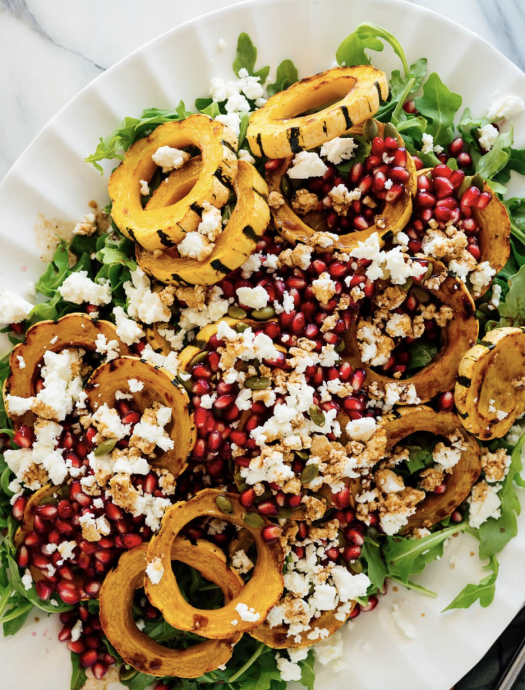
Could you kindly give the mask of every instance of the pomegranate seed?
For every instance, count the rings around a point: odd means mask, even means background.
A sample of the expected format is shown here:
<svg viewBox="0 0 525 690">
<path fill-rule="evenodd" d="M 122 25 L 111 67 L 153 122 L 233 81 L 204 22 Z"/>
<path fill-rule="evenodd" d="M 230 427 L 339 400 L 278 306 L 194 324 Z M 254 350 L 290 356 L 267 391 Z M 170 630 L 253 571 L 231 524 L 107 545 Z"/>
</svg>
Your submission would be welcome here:
<svg viewBox="0 0 525 690">
<path fill-rule="evenodd" d="M 273 172 L 279 169 L 282 163 L 282 159 L 269 159 L 265 164 L 265 169 L 270 172 Z"/>
<path fill-rule="evenodd" d="M 477 208 L 482 209 L 486 208 L 486 207 L 492 200 L 492 195 L 488 192 L 482 192 L 477 201 L 476 206 Z"/>
<path fill-rule="evenodd" d="M 27 504 L 27 500 L 24 496 L 20 496 L 13 505 L 12 510 L 12 514 L 15 519 L 20 522 L 23 520 L 25 508 Z"/>
<path fill-rule="evenodd" d="M 390 203 L 394 202 L 401 197 L 404 193 L 404 187 L 400 184 L 395 184 L 386 192 L 385 200 Z"/>
<path fill-rule="evenodd" d="M 35 532 L 31 532 L 25 537 L 24 542 L 24 544 L 29 547 L 35 546 L 40 544 L 41 542 L 41 537 Z"/>
<path fill-rule="evenodd" d="M 438 202 L 440 205 L 437 206 L 434 212 L 435 220 L 446 223 L 451 220 L 454 216 L 454 212 L 450 209 Z"/>
<path fill-rule="evenodd" d="M 424 167 L 423 161 L 417 156 L 413 154 L 412 159 L 413 161 L 417 171 L 422 170 Z"/>
<path fill-rule="evenodd" d="M 407 100 L 403 105 L 403 110 L 407 113 L 412 114 L 416 114 L 418 113 L 414 100 Z"/>
<path fill-rule="evenodd" d="M 443 494 L 445 493 L 447 488 L 446 483 L 442 483 L 434 489 L 433 493 L 439 495 Z"/>
<path fill-rule="evenodd" d="M 458 155 L 457 160 L 459 166 L 463 168 L 467 168 L 471 166 L 472 164 L 472 159 L 470 155 L 466 152 L 463 152 Z"/>
<path fill-rule="evenodd" d="M 356 546 L 363 546 L 365 540 L 363 534 L 359 530 L 355 529 L 350 529 L 345 532 L 345 535 L 349 541 L 353 542 Z"/>
<path fill-rule="evenodd" d="M 22 448 L 30 448 L 33 444 L 34 439 L 34 435 L 33 430 L 29 427 L 24 425 L 14 434 L 13 438 L 13 442 L 17 445 Z"/>
<path fill-rule="evenodd" d="M 346 546 L 343 551 L 343 559 L 349 561 L 353 561 L 360 557 L 361 553 L 361 546 L 354 545 L 352 546 Z"/>
<path fill-rule="evenodd" d="M 44 581 L 40 581 L 35 584 L 36 592 L 39 598 L 43 601 L 47 601 L 50 599 L 53 592 L 51 586 Z"/>
<path fill-rule="evenodd" d="M 451 515 L 451 521 L 457 524 L 463 522 L 463 515 L 460 510 L 455 510 Z"/>
<path fill-rule="evenodd" d="M 366 371 L 363 369 L 356 369 L 353 374 L 351 382 L 354 391 L 357 391 L 362 388 L 363 384 L 366 379 Z"/>
<path fill-rule="evenodd" d="M 276 505 L 273 501 L 269 500 L 265 500 L 258 504 L 257 509 L 260 513 L 266 516 L 270 517 L 274 517 L 278 514 L 278 509 Z"/>
<path fill-rule="evenodd" d="M 302 500 L 302 496 L 300 495 L 290 495 L 290 493 L 287 497 L 287 502 L 289 507 L 293 509 L 298 508 L 300 505 Z"/>
<path fill-rule="evenodd" d="M 76 641 L 72 641 L 68 642 L 67 646 L 70 651 L 74 653 L 79 654 L 83 653 L 85 649 L 85 645 L 83 641 L 82 640 L 78 640 Z"/>
<path fill-rule="evenodd" d="M 95 559 L 100 563 L 106 565 L 110 563 L 113 558 L 113 552 L 109 550 L 105 550 L 101 551 L 97 551 L 94 555 Z M 135 538 L 131 540 L 134 546 L 136 545 L 136 540 Z M 140 535 L 131 535 L 131 536 L 140 538 Z M 124 542 L 124 534 L 122 537 L 123 544 Z M 142 539 L 141 541 L 138 543 L 142 543 Z"/>
<path fill-rule="evenodd" d="M 71 522 L 58 519 L 55 523 L 56 528 L 61 534 L 66 535 L 70 535 L 74 532 L 74 528 Z M 36 517 L 39 516 L 35 516 L 35 528 L 36 526 Z"/>
<path fill-rule="evenodd" d="M 106 674 L 108 670 L 107 664 L 101 661 L 97 661 L 92 667 L 92 671 L 93 675 L 97 680 L 101 680 Z"/>
<path fill-rule="evenodd" d="M 248 488 L 240 494 L 240 498 L 239 499 L 242 506 L 246 508 L 250 508 L 253 504 L 255 500 L 255 492 L 253 488 Z"/>
<path fill-rule="evenodd" d="M 94 635 L 88 635 L 85 639 L 86 646 L 90 649 L 95 650 L 100 648 L 101 644 L 102 643 L 100 638 Z M 84 628 L 84 633 L 86 632 L 86 628 Z"/>
<path fill-rule="evenodd" d="M 86 508 L 92 505 L 92 497 L 88 495 L 83 492 L 78 492 L 75 497 L 75 500 L 79 503 L 82 508 Z"/>
<path fill-rule="evenodd" d="M 82 597 L 80 589 L 75 584 L 65 581 L 61 581 L 58 586 L 58 591 L 59 595 L 64 602 L 64 603 L 73 605 L 79 603 Z"/>
<path fill-rule="evenodd" d="M 98 658 L 98 654 L 96 650 L 92 649 L 88 649 L 88 650 L 82 653 L 80 659 L 80 665 L 84 668 L 88 668 L 93 666 L 97 662 Z"/>
<path fill-rule="evenodd" d="M 396 182 L 406 183 L 410 179 L 410 174 L 406 168 L 401 166 L 397 166 L 390 169 L 389 174 L 390 179 Z"/>
<path fill-rule="evenodd" d="M 417 178 L 417 180 L 418 190 L 422 192 L 426 192 L 432 189 L 432 182 L 426 175 L 422 175 Z"/>
<path fill-rule="evenodd" d="M 357 231 L 366 230 L 369 226 L 369 224 L 367 220 L 364 216 L 358 216 L 354 218 L 353 222 L 353 226 Z"/>
<path fill-rule="evenodd" d="M 389 152 L 397 150 L 399 145 L 397 140 L 395 138 L 391 137 L 385 137 L 387 138 L 383 141 L 385 142 L 385 147 Z"/>
<path fill-rule="evenodd" d="M 373 139 L 371 146 L 371 149 L 373 153 L 377 155 L 381 155 L 384 151 L 385 147 L 384 141 L 381 137 L 377 136 Z"/>
<path fill-rule="evenodd" d="M 454 405 L 454 395 L 452 391 L 449 391 L 442 393 L 438 399 L 438 409 L 442 411 L 449 411 L 453 409 Z"/>
<path fill-rule="evenodd" d="M 325 551 L 327 558 L 332 561 L 336 561 L 339 557 L 339 552 L 338 548 L 334 547 L 329 548 Z"/>
<path fill-rule="evenodd" d="M 224 410 L 229 408 L 235 402 L 236 396 L 234 395 L 222 395 L 217 398 L 213 404 L 214 409 L 220 410 Z"/>
<path fill-rule="evenodd" d="M 217 373 L 219 369 L 220 356 L 219 354 L 215 352 L 211 352 L 208 356 L 208 364 L 213 373 Z"/>
<path fill-rule="evenodd" d="M 421 207 L 430 207 L 434 206 L 436 202 L 436 198 L 433 194 L 426 192 L 418 192 L 415 199 L 417 205 Z"/>
<path fill-rule="evenodd" d="M 454 187 L 450 179 L 446 177 L 435 177 L 434 182 L 434 192 L 438 199 L 440 199 L 451 196 L 454 191 Z"/>
<path fill-rule="evenodd" d="M 365 605 L 361 605 L 359 609 L 363 612 L 369 612 L 375 609 L 378 604 L 378 597 L 375 595 L 371 595 L 368 600 L 368 603 Z"/>
<path fill-rule="evenodd" d="M 211 383 L 205 379 L 199 379 L 192 385 L 192 393 L 200 396 L 211 393 L 212 388 Z"/>
<path fill-rule="evenodd" d="M 282 534 L 282 529 L 277 525 L 266 525 L 261 531 L 261 537 L 265 543 L 271 544 L 277 542 Z"/>
<path fill-rule="evenodd" d="M 128 425 L 133 425 L 137 424 L 140 420 L 141 416 L 138 412 L 134 411 L 132 411 L 122 417 L 122 423 Z"/>
<path fill-rule="evenodd" d="M 373 185 L 373 190 L 376 192 L 381 191 L 385 188 L 385 184 L 387 179 L 385 174 L 382 172 L 378 172 L 374 174 Z"/>
<path fill-rule="evenodd" d="M 71 639 L 71 634 L 72 626 L 66 625 L 65 625 L 60 632 L 58 636 L 58 640 L 62 642 L 65 642 Z"/>
<path fill-rule="evenodd" d="M 23 545 L 18 548 L 17 562 L 20 568 L 27 568 L 29 564 L 29 552 L 26 546 Z"/>
<path fill-rule="evenodd" d="M 98 596 L 99 593 L 101 588 L 101 583 L 97 581 L 94 580 L 84 584 L 84 589 L 87 595 L 93 597 Z"/>
<path fill-rule="evenodd" d="M 474 233 L 478 231 L 479 227 L 477 221 L 473 218 L 465 218 L 462 222 L 462 228 L 465 232 L 470 233 Z"/>
<path fill-rule="evenodd" d="M 350 490 L 345 486 L 342 490 L 335 494 L 334 493 L 333 499 L 335 506 L 339 509 L 343 510 L 349 506 L 350 502 Z"/>
<path fill-rule="evenodd" d="M 481 194 L 480 190 L 477 187 L 473 186 L 467 189 L 461 198 L 460 205 L 462 210 L 476 205 L 479 198 L 480 198 Z"/>
<path fill-rule="evenodd" d="M 472 256 L 478 261 L 481 259 L 481 252 L 480 247 L 474 244 L 468 244 L 467 249 Z"/>
<path fill-rule="evenodd" d="M 462 138 L 458 137 L 452 141 L 449 145 L 448 150 L 449 154 L 454 157 L 458 156 L 463 150 L 464 146 L 464 142 Z"/>
<path fill-rule="evenodd" d="M 358 187 L 362 194 L 362 195 L 366 195 L 367 194 L 371 191 L 373 183 L 373 177 L 370 175 L 365 175 L 367 176 L 363 177 L 359 183 Z"/>
</svg>

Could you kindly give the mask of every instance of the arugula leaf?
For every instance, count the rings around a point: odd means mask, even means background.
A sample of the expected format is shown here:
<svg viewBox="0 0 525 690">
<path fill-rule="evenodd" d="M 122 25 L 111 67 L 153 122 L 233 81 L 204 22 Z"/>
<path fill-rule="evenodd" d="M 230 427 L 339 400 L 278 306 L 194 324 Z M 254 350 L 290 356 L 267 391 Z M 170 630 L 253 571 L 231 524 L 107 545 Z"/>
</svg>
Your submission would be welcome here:
<svg viewBox="0 0 525 690">
<path fill-rule="evenodd" d="M 511 171 L 516 171 L 521 175 L 525 175 L 525 149 L 515 149 L 511 147 L 510 149 L 508 161 L 504 168 L 498 173 L 497 177 L 498 181 L 504 183 L 509 181 L 511 175 Z"/>
<path fill-rule="evenodd" d="M 510 147 L 513 141 L 513 132 L 512 131 L 500 134 L 497 138 L 490 152 L 480 157 L 477 163 L 476 170 L 484 179 L 489 179 L 493 177 L 499 172 L 505 168 L 510 158 Z"/>
<path fill-rule="evenodd" d="M 289 59 L 286 59 L 281 62 L 277 68 L 276 76 L 276 80 L 273 84 L 268 84 L 267 89 L 268 95 L 272 96 L 276 93 L 284 90 L 294 83 L 298 81 L 298 71 L 293 61 Z"/>
<path fill-rule="evenodd" d="M 390 82 L 390 89 L 388 102 L 382 104 L 374 117 L 383 122 L 393 122 L 400 132 L 401 125 L 405 130 L 412 129 L 421 129 L 419 139 L 426 129 L 427 123 L 425 119 L 404 112 L 403 105 L 410 96 L 421 87 L 427 70 L 427 58 L 421 58 L 415 63 L 411 65 L 407 76 L 403 78 L 399 70 L 393 70 Z M 415 119 L 414 123 L 407 123 Z"/>
<path fill-rule="evenodd" d="M 72 674 L 70 684 L 70 690 L 79 690 L 83 687 L 87 680 L 87 676 L 85 670 L 80 665 L 80 654 L 71 653 Z"/>
<path fill-rule="evenodd" d="M 432 73 L 423 85 L 423 95 L 415 99 L 415 105 L 420 114 L 430 121 L 426 131 L 433 136 L 435 145 L 447 146 L 452 140 L 454 136 L 454 118 L 462 103 L 462 97 L 458 94 L 451 92 L 441 80 L 437 73 Z"/>
<path fill-rule="evenodd" d="M 476 130 L 482 127 L 490 122 L 485 118 L 477 119 L 473 117 L 470 108 L 466 107 L 460 119 L 458 126 L 458 130 L 465 142 L 470 145 L 477 145 L 477 139 L 475 135 Z"/>
<path fill-rule="evenodd" d="M 402 62 L 403 70 L 407 77 L 409 70 L 404 51 L 395 37 L 385 29 L 373 23 L 364 22 L 358 26 L 356 30 L 351 34 L 341 43 L 336 52 L 336 58 L 339 65 L 344 66 L 362 65 L 370 64 L 371 60 L 365 52 L 365 49 L 370 49 L 378 52 L 382 52 L 384 48 L 383 40 L 389 43 Z"/>
<path fill-rule="evenodd" d="M 407 370 L 412 370 L 424 367 L 432 361 L 438 352 L 438 344 L 428 341 L 424 341 L 418 340 L 410 346 L 409 353 L 410 354 Z"/>
<path fill-rule="evenodd" d="M 483 567 L 493 573 L 482 579 L 477 585 L 470 584 L 465 587 L 458 595 L 443 611 L 462 608 L 468 608 L 478 600 L 480 605 L 485 608 L 491 604 L 494 598 L 496 582 L 499 566 L 497 559 L 493 555 L 487 565 Z"/>
<path fill-rule="evenodd" d="M 139 672 L 127 680 L 121 680 L 121 683 L 127 687 L 131 690 L 144 690 L 147 688 L 152 687 L 156 680 L 158 680 L 156 677 L 146 674 Z"/>
<path fill-rule="evenodd" d="M 486 329 L 491 330 L 498 327 L 513 326 L 521 326 L 525 325 L 525 264 L 520 267 L 519 271 L 508 279 L 509 289 L 504 301 L 500 303 L 499 308 L 500 322 L 491 321 L 486 324 Z"/>
<path fill-rule="evenodd" d="M 388 569 L 388 574 L 397 578 L 407 584 L 411 575 L 422 572 L 427 564 L 442 555 L 444 541 L 450 536 L 467 528 L 467 522 L 435 532 L 428 536 L 417 540 L 400 537 L 387 537 L 383 549 L 384 556 Z"/>
<path fill-rule="evenodd" d="M 315 672 L 314 665 L 315 661 L 314 654 L 313 650 L 310 650 L 308 654 L 307 658 L 299 662 L 299 665 L 301 669 L 301 684 L 310 690 L 314 690 L 315 676 Z"/>
<path fill-rule="evenodd" d="M 239 73 L 241 69 L 246 69 L 249 75 L 253 76 L 260 77 L 260 83 L 264 85 L 269 73 L 270 67 L 266 66 L 255 72 L 255 65 L 257 57 L 257 49 L 254 45 L 250 37 L 247 33 L 244 32 L 239 35 L 237 44 L 236 55 L 233 65 L 233 71 L 239 78 Z"/>
<path fill-rule="evenodd" d="M 186 110 L 185 103 L 181 100 L 174 110 L 162 110 L 155 108 L 148 108 L 144 110 L 139 118 L 126 117 L 112 133 L 106 138 L 101 137 L 94 153 L 84 158 L 85 162 L 90 163 L 103 174 L 103 169 L 98 161 L 107 160 L 122 159 L 125 151 L 138 140 L 150 134 L 156 127 L 167 122 L 183 120 L 193 113 Z"/>
<path fill-rule="evenodd" d="M 490 518 L 480 526 L 477 535 L 480 541 L 479 554 L 481 559 L 489 558 L 502 551 L 508 542 L 518 534 L 517 516 L 521 511 L 521 506 L 514 487 L 515 479 L 519 477 L 522 470 L 522 452 L 525 442 L 525 434 L 523 434 L 511 454 L 511 463 L 501 489 L 498 494 L 501 502 L 501 515 L 498 519 Z"/>
<path fill-rule="evenodd" d="M 388 574 L 388 570 L 382 555 L 380 544 L 374 541 L 367 534 L 361 553 L 361 558 L 365 560 L 367 565 L 367 574 L 371 582 L 372 586 L 378 590 L 382 590 L 384 586 L 384 582 Z"/>
<path fill-rule="evenodd" d="M 35 285 L 37 292 L 49 297 L 53 297 L 56 293 L 57 288 L 61 285 L 65 278 L 69 269 L 68 244 L 66 240 L 60 239 L 59 243 L 56 249 L 52 259 L 43 275 L 38 280 Z"/>
<path fill-rule="evenodd" d="M 15 616 L 3 622 L 3 631 L 4 637 L 15 635 L 20 630 L 27 619 L 30 613 L 33 609 L 33 605 L 28 601 L 24 606 L 18 608 Z"/>
</svg>

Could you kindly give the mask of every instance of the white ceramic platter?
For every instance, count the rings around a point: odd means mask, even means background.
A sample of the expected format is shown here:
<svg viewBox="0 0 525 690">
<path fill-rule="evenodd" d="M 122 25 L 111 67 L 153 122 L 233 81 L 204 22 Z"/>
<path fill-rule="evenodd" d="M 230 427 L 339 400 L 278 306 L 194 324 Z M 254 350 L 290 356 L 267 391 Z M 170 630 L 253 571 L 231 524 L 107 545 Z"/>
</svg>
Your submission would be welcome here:
<svg viewBox="0 0 525 690">
<path fill-rule="evenodd" d="M 304 77 L 331 66 L 337 45 L 362 21 L 372 21 L 389 29 L 405 48 L 410 63 L 421 56 L 429 57 L 429 71 L 438 71 L 443 81 L 453 90 L 461 94 L 474 113 L 483 114 L 494 93 L 525 95 L 525 75 L 485 41 L 450 21 L 421 8 L 395 0 L 260 0 L 228 8 L 174 29 L 134 53 L 94 81 L 48 124 L 9 172 L 0 187 L 0 287 L 27 293 L 28 283 L 40 274 L 42 245 L 59 220 L 71 222 L 83 217 L 91 198 L 105 205 L 107 179 L 82 161 L 95 148 L 98 138 L 111 132 L 125 115 L 137 116 L 146 107 L 172 108 L 182 97 L 191 109 L 195 97 L 207 94 L 212 76 L 232 77 L 231 66 L 238 33 L 248 31 L 259 50 L 258 65 L 271 64 L 273 73 L 280 60 L 292 57 Z M 511 542 L 503 554 L 495 601 L 490 608 L 440 613 L 466 583 L 478 581 L 483 574 L 475 554 L 476 545 L 465 537 L 451 540 L 443 560 L 429 567 L 419 582 L 440 594 L 435 600 L 404 591 L 391 591 L 374 613 L 362 615 L 345 633 L 348 670 L 338 675 L 319 669 L 318 690 L 365 690 L 388 687 L 392 690 L 448 690 L 480 659 L 517 612 L 525 599 L 525 516 L 521 516 L 522 537 Z M 70 664 L 67 649 L 55 639 L 59 623 L 42 617 L 38 624 L 32 615 L 18 636 L 0 640 L 1 687 L 5 690 L 66 690 L 69 686 Z M 392 603 L 398 603 L 405 618 L 415 625 L 419 637 L 409 641 L 395 626 L 389 612 Z M 400 65 L 389 48 L 374 56 L 374 64 L 388 72 Z M 524 117 L 517 121 L 516 143 L 525 146 Z M 512 191 L 525 197 L 525 187 L 515 182 Z M 226 49 L 219 50 L 219 38 L 225 39 Z"/>
</svg>

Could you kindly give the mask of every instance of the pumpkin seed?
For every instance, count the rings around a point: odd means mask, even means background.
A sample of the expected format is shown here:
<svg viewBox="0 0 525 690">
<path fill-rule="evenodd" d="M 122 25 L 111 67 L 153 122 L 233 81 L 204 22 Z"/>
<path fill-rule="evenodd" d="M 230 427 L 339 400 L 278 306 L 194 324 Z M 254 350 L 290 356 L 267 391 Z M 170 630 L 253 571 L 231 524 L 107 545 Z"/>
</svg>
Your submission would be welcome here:
<svg viewBox="0 0 525 690">
<path fill-rule="evenodd" d="M 115 447 L 117 440 L 115 439 L 107 439 L 99 445 L 97 447 L 94 451 L 94 455 L 97 457 L 110 453 Z"/>
<path fill-rule="evenodd" d="M 356 560 L 350 564 L 350 568 L 354 573 L 359 574 L 363 572 L 363 565 L 360 560 Z"/>
<path fill-rule="evenodd" d="M 242 333 L 249 329 L 251 327 L 247 324 L 242 322 L 236 324 L 235 329 L 238 333 Z"/>
<path fill-rule="evenodd" d="M 364 122 L 363 127 L 363 135 L 366 140 L 370 142 L 377 136 L 378 132 L 378 125 L 373 119 L 369 119 Z"/>
<path fill-rule="evenodd" d="M 289 197 L 291 196 L 292 191 L 289 179 L 286 175 L 284 175 L 281 182 L 281 189 L 284 196 Z"/>
<path fill-rule="evenodd" d="M 299 451 L 295 451 L 295 453 L 301 460 L 305 461 L 309 459 L 309 456 L 310 454 L 308 450 L 297 450 Z"/>
<path fill-rule="evenodd" d="M 257 529 L 262 527 L 265 525 L 265 521 L 263 517 L 259 514 L 255 512 L 248 512 L 243 514 L 242 518 L 245 523 L 250 527 Z"/>
<path fill-rule="evenodd" d="M 251 317 L 259 321 L 266 320 L 275 317 L 275 311 L 273 307 L 268 306 L 261 309 L 255 310 L 251 312 Z"/>
<path fill-rule="evenodd" d="M 279 519 L 287 519 L 291 517 L 292 513 L 291 509 L 286 507 L 283 507 L 278 510 L 277 517 Z"/>
<path fill-rule="evenodd" d="M 190 362 L 189 367 L 191 367 L 205 360 L 209 354 L 208 351 L 204 350 L 204 351 L 198 353 L 194 356 Z"/>
<path fill-rule="evenodd" d="M 338 530 L 337 540 L 338 544 L 339 547 L 343 547 L 347 545 L 347 540 L 344 534 L 341 530 Z"/>
<path fill-rule="evenodd" d="M 301 474 L 300 479 L 303 484 L 308 484 L 312 482 L 318 475 L 319 471 L 319 467 L 315 464 L 310 464 L 305 467 Z"/>
<path fill-rule="evenodd" d="M 240 307 L 236 306 L 230 306 L 228 310 L 228 314 L 231 318 L 238 319 L 242 319 L 246 318 L 247 314 L 245 310 Z"/>
<path fill-rule="evenodd" d="M 120 680 L 125 681 L 132 679 L 136 675 L 138 674 L 138 671 L 132 667 L 123 664 L 120 668 L 119 675 Z"/>
<path fill-rule="evenodd" d="M 345 344 L 344 340 L 342 340 L 334 347 L 335 352 L 339 353 L 343 352 L 345 348 Z"/>
<path fill-rule="evenodd" d="M 268 388 L 271 382 L 269 378 L 262 376 L 253 376 L 245 380 L 244 385 L 247 388 L 253 390 L 262 390 Z"/>
<path fill-rule="evenodd" d="M 226 496 L 218 495 L 215 500 L 219 510 L 225 514 L 230 515 L 234 513 L 234 508 L 232 502 L 228 498 L 224 497 Z"/>
<path fill-rule="evenodd" d="M 322 427 L 325 423 L 325 417 L 324 412 L 322 412 L 318 406 L 313 404 L 309 409 L 309 414 L 312 421 L 318 426 Z"/>
<path fill-rule="evenodd" d="M 411 277 L 409 277 L 405 283 L 399 286 L 402 291 L 408 292 L 408 291 L 412 286 L 413 282 L 413 278 Z"/>
<path fill-rule="evenodd" d="M 461 198 L 466 191 L 472 186 L 472 177 L 468 176 L 467 175 L 461 184 L 458 190 L 458 198 L 461 199 Z"/>
<path fill-rule="evenodd" d="M 416 286 L 414 286 L 411 291 L 414 297 L 421 303 L 425 303 L 429 302 L 430 298 L 430 296 L 428 292 L 423 289 Z"/>
<path fill-rule="evenodd" d="M 425 281 L 429 279 L 433 274 L 433 272 L 434 268 L 432 263 L 429 263 L 428 267 L 423 279 Z"/>
<path fill-rule="evenodd" d="M 398 131 L 395 126 L 391 123 L 387 123 L 385 126 L 384 131 L 384 138 L 389 137 L 390 137 L 397 140 L 399 135 Z"/>
<path fill-rule="evenodd" d="M 249 488 L 250 488 L 248 484 L 246 484 L 242 479 L 240 482 L 236 482 L 239 493 L 243 493 L 245 491 Z"/>
<path fill-rule="evenodd" d="M 478 187 L 477 188 L 481 191 L 485 190 L 484 189 L 484 181 L 482 177 L 479 173 L 476 173 L 472 178 L 472 186 Z"/>
<path fill-rule="evenodd" d="M 55 496 L 50 496 L 40 501 L 39 505 L 58 505 L 58 500 Z"/>
<path fill-rule="evenodd" d="M 184 389 L 190 394 L 192 393 L 193 384 L 193 380 L 191 376 L 187 379 L 182 379 L 179 375 L 179 380 Z"/>
</svg>

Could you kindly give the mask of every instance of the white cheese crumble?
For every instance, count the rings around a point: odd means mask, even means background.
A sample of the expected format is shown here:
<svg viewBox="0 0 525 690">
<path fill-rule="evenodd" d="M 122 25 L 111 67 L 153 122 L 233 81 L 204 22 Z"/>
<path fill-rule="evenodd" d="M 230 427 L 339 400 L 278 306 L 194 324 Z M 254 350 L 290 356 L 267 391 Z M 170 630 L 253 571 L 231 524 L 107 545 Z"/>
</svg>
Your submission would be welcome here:
<svg viewBox="0 0 525 690">
<path fill-rule="evenodd" d="M 33 580 L 31 572 L 29 569 L 26 569 L 24 574 L 21 578 L 22 584 L 23 584 L 26 591 L 30 590 L 33 584 Z"/>
<path fill-rule="evenodd" d="M 478 129 L 479 141 L 480 146 L 486 151 L 490 151 L 493 147 L 499 135 L 499 131 L 493 124 L 488 124 L 483 127 Z"/>
<path fill-rule="evenodd" d="M 133 378 L 128 380 L 128 384 L 129 388 L 132 393 L 136 393 L 142 391 L 144 388 L 144 384 L 142 381 L 138 381 L 138 380 Z"/>
<path fill-rule="evenodd" d="M 254 622 L 260 620 L 260 613 L 256 612 L 254 608 L 250 608 L 244 603 L 240 602 L 235 608 L 239 615 L 242 620 L 248 622 Z"/>
<path fill-rule="evenodd" d="M 71 630 L 71 641 L 75 642 L 79 640 L 82 633 L 83 627 L 82 621 L 81 620 L 77 620 L 77 621 Z"/>
<path fill-rule="evenodd" d="M 165 322 L 169 322 L 171 315 L 170 309 L 162 301 L 157 293 L 152 292 L 150 288 L 151 282 L 142 269 L 139 267 L 130 273 L 132 281 L 125 282 L 123 286 L 128 300 L 128 312 L 130 316 L 143 322 L 149 324 L 160 321 Z"/>
<path fill-rule="evenodd" d="M 79 271 L 71 274 L 61 285 L 58 290 L 63 299 L 71 303 L 79 305 L 83 303 L 88 303 L 97 306 L 105 305 L 111 303 L 111 287 L 109 281 L 104 281 L 100 285 L 89 279 L 87 271 Z"/>
<path fill-rule="evenodd" d="M 352 440 L 367 442 L 376 431 L 377 425 L 375 418 L 369 417 L 362 417 L 364 418 L 349 421 L 345 428 L 346 432 Z"/>
<path fill-rule="evenodd" d="M 162 172 L 165 173 L 181 168 L 190 158 L 190 154 L 179 149 L 168 146 L 164 146 L 158 148 L 152 156 L 152 159 L 154 163 L 162 168 Z"/>
<path fill-rule="evenodd" d="M 312 177 L 320 177 L 324 175 L 328 169 L 326 165 L 321 159 L 318 154 L 314 152 L 302 151 L 295 156 L 292 163 L 292 167 L 288 171 L 289 178 L 294 179 L 306 179 Z"/>
<path fill-rule="evenodd" d="M 182 241 L 176 246 L 180 256 L 203 261 L 213 252 L 214 246 L 204 235 L 196 231 L 192 231 L 187 233 Z"/>
<path fill-rule="evenodd" d="M 140 180 L 140 189 L 141 195 L 146 196 L 150 195 L 150 190 L 148 182 L 145 180 Z"/>
<path fill-rule="evenodd" d="M 26 319 L 33 308 L 33 305 L 15 293 L 4 290 L 0 290 L 0 323 L 3 325 L 8 325 L 14 323 L 20 323 Z"/>
<path fill-rule="evenodd" d="M 322 145 L 320 152 L 321 156 L 326 158 L 330 162 L 336 165 L 340 164 L 343 161 L 348 160 L 354 157 L 354 152 L 358 147 L 358 145 L 352 137 L 337 137 Z"/>
<path fill-rule="evenodd" d="M 501 488 L 501 484 L 489 484 L 485 481 L 481 481 L 473 487 L 472 492 L 468 500 L 470 505 L 469 516 L 469 526 L 475 529 L 477 529 L 490 518 L 498 519 L 501 515 L 500 507 L 501 503 L 498 493 Z"/>
<path fill-rule="evenodd" d="M 126 345 L 130 346 L 139 341 L 145 335 L 143 330 L 137 322 L 132 319 L 128 318 L 123 308 L 118 306 L 114 308 L 113 312 L 116 324 L 116 332 L 119 337 Z"/>
<path fill-rule="evenodd" d="M 254 309 L 260 309 L 266 307 L 268 303 L 269 297 L 267 292 L 263 286 L 259 285 L 254 288 L 244 287 L 237 288 L 236 293 L 241 304 Z"/>
<path fill-rule="evenodd" d="M 146 568 L 146 574 L 151 582 L 155 585 L 160 583 L 164 573 L 164 569 L 160 558 L 155 558 L 153 561 L 149 562 Z"/>
<path fill-rule="evenodd" d="M 494 100 L 489 106 L 487 113 L 487 118 L 492 121 L 498 121 L 502 119 L 511 119 L 521 114 L 525 108 L 525 103 L 521 98 L 515 95 L 508 95 L 506 96 L 502 96 Z"/>
</svg>

